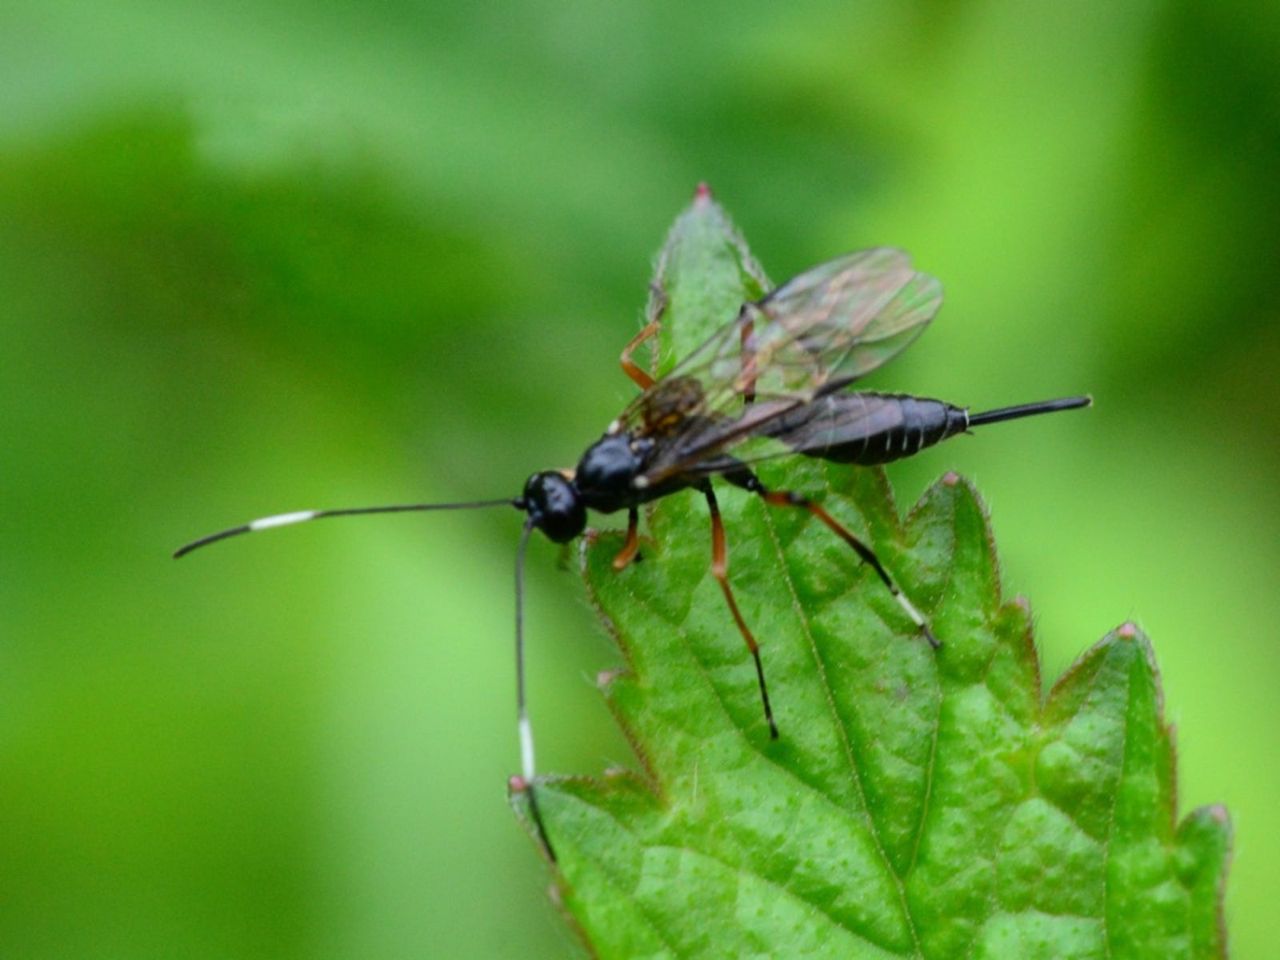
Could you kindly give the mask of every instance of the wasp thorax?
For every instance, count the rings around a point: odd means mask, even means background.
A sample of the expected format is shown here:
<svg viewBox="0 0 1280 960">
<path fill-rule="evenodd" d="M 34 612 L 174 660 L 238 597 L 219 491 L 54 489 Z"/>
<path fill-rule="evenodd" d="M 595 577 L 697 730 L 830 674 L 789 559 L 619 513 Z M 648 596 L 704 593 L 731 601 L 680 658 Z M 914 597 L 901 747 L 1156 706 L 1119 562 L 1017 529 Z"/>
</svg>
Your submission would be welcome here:
<svg viewBox="0 0 1280 960">
<path fill-rule="evenodd" d="M 534 524 L 552 541 L 562 543 L 570 540 L 582 533 L 586 524 L 586 508 L 574 484 L 561 473 L 556 471 L 545 471 L 531 476 L 526 483 L 522 497 L 524 508 Z"/>
<path fill-rule="evenodd" d="M 624 434 L 605 435 L 590 447 L 583 455 L 575 471 L 575 483 L 578 489 L 593 507 L 599 508 L 601 496 L 610 500 L 613 495 L 630 491 L 634 477 L 643 469 L 643 455 L 652 445 L 649 440 L 638 441 Z"/>
</svg>

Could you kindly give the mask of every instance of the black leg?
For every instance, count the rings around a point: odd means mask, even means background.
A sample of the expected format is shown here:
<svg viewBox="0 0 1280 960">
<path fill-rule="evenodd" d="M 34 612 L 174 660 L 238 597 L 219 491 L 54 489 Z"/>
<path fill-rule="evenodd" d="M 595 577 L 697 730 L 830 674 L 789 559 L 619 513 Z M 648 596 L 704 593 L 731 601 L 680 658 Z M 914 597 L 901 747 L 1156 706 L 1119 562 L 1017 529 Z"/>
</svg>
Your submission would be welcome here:
<svg viewBox="0 0 1280 960">
<path fill-rule="evenodd" d="M 790 491 L 768 491 L 754 474 L 745 467 L 725 474 L 726 480 L 761 496 L 766 503 L 776 506 L 789 506 L 804 509 L 823 523 L 849 545 L 863 561 L 870 565 L 903 609 L 919 629 L 932 647 L 936 649 L 942 646 L 930 629 L 927 621 L 894 582 L 871 548 L 855 536 L 820 505 L 800 494 Z"/>
<path fill-rule="evenodd" d="M 739 377 L 744 404 L 752 404 L 756 398 L 756 390 L 757 372 L 754 352 L 750 348 L 750 338 L 754 329 L 754 317 L 752 305 L 744 305 L 739 318 L 741 359 L 742 370 Z"/>
<path fill-rule="evenodd" d="M 758 644 L 739 610 L 727 577 L 728 558 L 723 525 L 714 493 L 709 482 L 701 487 L 706 498 L 711 518 L 712 530 L 712 574 L 721 586 L 731 613 L 754 660 L 765 717 L 769 726 L 771 739 L 777 739 L 779 735 L 772 711 Z"/>
</svg>

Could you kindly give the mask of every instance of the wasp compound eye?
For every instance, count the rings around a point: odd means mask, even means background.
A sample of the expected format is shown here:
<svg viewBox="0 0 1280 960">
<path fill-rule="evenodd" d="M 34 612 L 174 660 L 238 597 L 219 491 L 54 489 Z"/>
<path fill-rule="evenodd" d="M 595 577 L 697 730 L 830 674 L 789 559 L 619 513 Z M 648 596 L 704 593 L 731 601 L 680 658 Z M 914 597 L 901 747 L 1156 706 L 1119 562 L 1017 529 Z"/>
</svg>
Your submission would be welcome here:
<svg viewBox="0 0 1280 960">
<path fill-rule="evenodd" d="M 551 540 L 558 543 L 567 542 L 582 533 L 586 524 L 586 508 L 574 484 L 558 472 L 546 471 L 531 475 L 525 486 L 522 498 L 532 523 L 541 530 Z"/>
</svg>

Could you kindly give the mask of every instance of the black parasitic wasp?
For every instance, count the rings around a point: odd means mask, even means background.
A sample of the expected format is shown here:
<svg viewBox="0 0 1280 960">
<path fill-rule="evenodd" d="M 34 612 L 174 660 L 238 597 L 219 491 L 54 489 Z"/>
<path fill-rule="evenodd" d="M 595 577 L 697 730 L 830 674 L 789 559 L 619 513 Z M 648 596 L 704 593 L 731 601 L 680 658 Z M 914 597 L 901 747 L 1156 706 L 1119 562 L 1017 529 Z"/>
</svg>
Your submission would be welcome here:
<svg viewBox="0 0 1280 960">
<path fill-rule="evenodd" d="M 515 499 L 301 511 L 262 518 L 198 539 L 178 549 L 175 558 L 231 536 L 335 516 L 512 506 L 526 514 L 515 563 L 515 626 L 518 724 L 523 774 L 512 778 L 512 789 L 527 790 L 531 815 L 549 858 L 556 858 L 534 796 L 534 747 L 524 688 L 523 571 L 528 538 L 536 528 L 558 544 L 584 533 L 588 511 L 628 513 L 627 537 L 612 566 L 621 571 L 637 556 L 639 506 L 690 487 L 704 495 L 710 513 L 712 544 L 711 569 L 754 662 L 769 737 L 778 738 L 758 643 L 738 608 L 728 579 L 725 535 L 711 479 L 718 478 L 760 496 L 767 504 L 805 509 L 845 541 L 861 560 L 869 564 L 926 640 L 939 646 L 925 619 L 895 583 L 874 552 L 817 503 L 797 492 L 766 489 L 750 466 L 761 459 L 796 454 L 863 466 L 894 461 L 977 426 L 1090 405 L 1089 396 L 1062 398 L 976 413 L 935 399 L 844 389 L 900 352 L 920 334 L 942 304 L 939 281 L 913 269 L 906 253 L 886 247 L 845 255 L 800 274 L 758 300 L 743 304 L 738 314 L 657 380 L 631 361 L 632 353 L 661 328 L 653 319 L 622 351 L 622 368 L 642 391 L 586 450 L 575 469 L 534 472 Z"/>
</svg>

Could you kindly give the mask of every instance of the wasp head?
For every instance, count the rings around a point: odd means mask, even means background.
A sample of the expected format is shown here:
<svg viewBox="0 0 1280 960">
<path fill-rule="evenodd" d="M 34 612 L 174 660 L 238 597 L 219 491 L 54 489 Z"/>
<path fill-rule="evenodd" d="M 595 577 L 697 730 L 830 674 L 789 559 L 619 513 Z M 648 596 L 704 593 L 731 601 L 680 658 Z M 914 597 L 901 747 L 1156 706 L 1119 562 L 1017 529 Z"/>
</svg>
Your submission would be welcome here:
<svg viewBox="0 0 1280 960">
<path fill-rule="evenodd" d="M 544 471 L 529 476 L 519 503 L 527 513 L 534 526 L 538 527 L 551 541 L 559 543 L 568 542 L 583 532 L 586 524 L 586 507 L 573 481 L 559 471 Z"/>
</svg>

